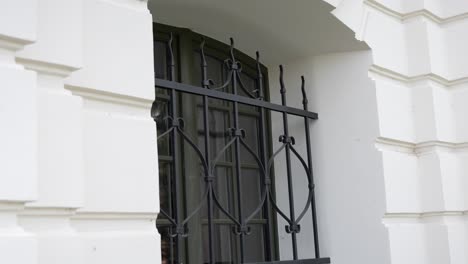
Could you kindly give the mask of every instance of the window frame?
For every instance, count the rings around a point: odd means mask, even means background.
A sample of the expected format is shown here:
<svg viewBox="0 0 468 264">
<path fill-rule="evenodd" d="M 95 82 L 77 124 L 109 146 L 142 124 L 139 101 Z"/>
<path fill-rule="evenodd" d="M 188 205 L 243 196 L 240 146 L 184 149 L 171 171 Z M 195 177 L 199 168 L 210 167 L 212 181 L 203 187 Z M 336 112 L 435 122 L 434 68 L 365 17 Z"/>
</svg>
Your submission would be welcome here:
<svg viewBox="0 0 468 264">
<path fill-rule="evenodd" d="M 168 42 L 171 32 L 173 36 L 174 57 L 177 62 L 176 64 L 175 81 L 185 83 L 194 84 L 195 77 L 194 72 L 191 68 L 194 63 L 194 59 L 193 52 L 198 49 L 200 43 L 203 36 L 205 43 L 205 53 L 220 60 L 224 60 L 229 53 L 230 47 L 226 44 L 209 37 L 197 33 L 185 28 L 180 28 L 157 23 L 153 23 L 153 42 L 159 41 Z M 272 261 L 279 258 L 278 222 L 276 213 L 271 212 L 268 218 L 271 220 L 269 233 L 270 237 L 270 246 L 264 244 L 265 250 L 265 261 Z M 195 242 L 188 242 L 188 240 L 195 240 L 201 243 L 203 238 L 198 235 L 184 239 L 180 254 L 183 262 L 188 264 L 190 259 L 201 259 L 197 254 L 190 250 L 189 244 Z M 236 56 L 242 63 L 243 71 L 249 75 L 256 76 L 256 60 L 240 51 L 236 50 Z M 266 124 L 268 140 L 267 141 L 269 154 L 273 153 L 271 117 L 269 112 L 267 112 Z M 266 101 L 269 101 L 268 69 L 264 65 L 260 65 L 261 70 L 264 77 L 264 94 Z M 184 202 L 181 208 L 177 208 L 179 214 L 186 215 L 187 204 L 186 203 L 188 194 L 185 189 L 184 192 L 178 193 L 176 198 Z M 187 163 L 188 158 L 181 155 L 175 158 L 172 162 L 178 162 L 178 165 L 182 172 Z M 178 112 L 184 117 L 188 116 L 187 107 L 182 108 L 180 103 Z M 166 225 L 170 225 L 169 221 L 157 218 L 156 226 Z M 178 94 L 179 98 L 185 105 L 190 103 L 189 99 L 180 97 L 191 95 L 186 95 Z M 187 186 L 186 177 L 181 174 L 179 180 L 184 187 Z M 165 156 L 158 156 L 158 161 L 167 161 Z M 276 188 L 272 188 L 272 196 L 276 200 Z M 159 94 L 156 96 L 163 99 L 167 99 L 170 97 Z M 272 181 L 272 186 L 275 186 L 274 168 L 273 170 Z M 192 131 L 188 133 L 196 133 L 198 132 Z M 200 251 L 199 255 L 204 255 Z M 192 109 L 197 105 L 190 107 Z M 199 166 L 193 164 L 190 166 Z M 200 84 L 195 85 L 200 86 Z"/>
</svg>

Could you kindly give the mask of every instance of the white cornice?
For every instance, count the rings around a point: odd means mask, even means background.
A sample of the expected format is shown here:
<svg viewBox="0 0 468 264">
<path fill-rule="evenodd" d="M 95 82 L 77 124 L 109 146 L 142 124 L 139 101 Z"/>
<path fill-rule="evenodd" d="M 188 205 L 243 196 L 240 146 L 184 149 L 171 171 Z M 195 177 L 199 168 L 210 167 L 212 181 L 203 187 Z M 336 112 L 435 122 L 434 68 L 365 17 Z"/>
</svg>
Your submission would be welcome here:
<svg viewBox="0 0 468 264">
<path fill-rule="evenodd" d="M 465 222 L 468 215 L 468 211 L 459 210 L 461 211 L 438 211 L 428 212 L 414 213 L 416 212 L 387 213 L 383 216 L 382 221 L 385 225 L 398 224 L 405 224 L 412 223 L 416 224 L 423 223 L 433 223 L 442 222 L 461 221 Z"/>
<path fill-rule="evenodd" d="M 84 98 L 93 100 L 113 103 L 118 104 L 128 105 L 141 108 L 148 109 L 152 106 L 153 100 L 137 97 L 115 93 L 88 88 L 68 85 L 64 87 L 75 95 L 80 96 Z"/>
<path fill-rule="evenodd" d="M 426 218 L 430 217 L 451 216 L 459 216 L 468 215 L 468 211 L 435 211 L 433 212 L 412 213 L 386 213 L 384 217 L 385 218 Z"/>
<path fill-rule="evenodd" d="M 422 81 L 431 81 L 436 83 L 445 87 L 451 87 L 463 84 L 468 84 L 468 77 L 461 78 L 457 79 L 449 80 L 439 75 L 433 73 L 421 74 L 422 75 L 409 76 L 399 73 L 377 65 L 373 65 L 369 68 L 369 72 L 371 75 L 374 74 L 386 78 L 409 84 L 410 84 Z"/>
<path fill-rule="evenodd" d="M 22 49 L 26 45 L 33 43 L 33 41 L 16 38 L 0 34 L 0 48 L 15 51 Z"/>
<path fill-rule="evenodd" d="M 422 17 L 427 19 L 437 24 L 441 25 L 450 23 L 468 18 L 468 12 L 462 13 L 454 16 L 446 17 L 441 17 L 426 9 L 417 10 L 407 13 L 402 13 L 392 9 L 380 3 L 375 0 L 365 0 L 364 3 L 365 5 L 389 16 L 397 19 L 403 22 L 410 20 L 410 19 Z"/>
<path fill-rule="evenodd" d="M 382 150 L 393 151 L 411 154 L 416 155 L 422 155 L 434 152 L 438 150 L 449 151 L 468 151 L 468 142 L 458 143 L 447 142 L 441 141 L 427 141 L 418 143 L 414 143 L 397 140 L 383 137 L 378 137 L 375 142 L 377 149 Z"/>
<path fill-rule="evenodd" d="M 24 210 L 19 213 L 20 215 L 27 216 L 70 216 L 75 214 L 77 208 L 72 208 L 52 207 L 34 207 L 27 206 Z"/>
<path fill-rule="evenodd" d="M 32 70 L 37 72 L 40 73 L 57 76 L 62 77 L 66 77 L 70 75 L 73 72 L 79 69 L 77 68 L 65 65 L 58 64 L 40 61 L 31 59 L 23 58 L 16 58 L 16 62 L 19 64 L 23 65 L 26 69 Z"/>
<path fill-rule="evenodd" d="M 92 220 L 124 219 L 129 220 L 143 220 L 147 219 L 148 220 L 152 220 L 156 219 L 158 214 L 156 213 L 142 213 L 120 212 L 82 212 L 78 211 L 73 217 L 73 219 Z"/>
<path fill-rule="evenodd" d="M 136 11 L 140 12 L 149 13 L 149 8 L 148 10 L 147 4 L 148 0 L 100 0 L 103 2 L 116 6 L 130 9 Z"/>
<path fill-rule="evenodd" d="M 24 202 L 10 201 L 1 201 L 0 204 L 0 212 L 3 211 L 13 211 L 22 210 L 24 207 Z"/>
</svg>

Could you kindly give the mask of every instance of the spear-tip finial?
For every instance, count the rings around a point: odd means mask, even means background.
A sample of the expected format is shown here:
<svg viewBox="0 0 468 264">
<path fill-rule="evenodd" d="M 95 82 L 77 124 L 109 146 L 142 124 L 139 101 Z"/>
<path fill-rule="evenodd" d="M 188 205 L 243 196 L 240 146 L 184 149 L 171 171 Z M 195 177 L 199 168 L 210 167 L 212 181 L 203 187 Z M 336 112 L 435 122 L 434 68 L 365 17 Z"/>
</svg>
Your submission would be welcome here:
<svg viewBox="0 0 468 264">
<path fill-rule="evenodd" d="M 282 94 L 286 93 L 286 89 L 285 88 L 283 74 L 284 70 L 283 69 L 283 65 L 279 65 L 280 73 L 280 91 Z"/>
<path fill-rule="evenodd" d="M 173 41 L 173 34 L 171 31 L 170 36 L 168 43 L 169 52 L 170 60 L 170 66 L 173 66 L 174 64 L 174 57 L 172 45 Z"/>
<path fill-rule="evenodd" d="M 303 75 L 301 77 L 301 89 L 303 97 L 303 105 L 306 106 L 308 102 L 307 96 L 305 88 L 305 79 Z"/>
<path fill-rule="evenodd" d="M 259 76 L 259 78 L 260 78 L 264 77 L 262 75 L 260 64 L 260 55 L 259 51 L 256 51 L 256 62 L 257 72 Z"/>
<path fill-rule="evenodd" d="M 259 51 L 256 51 L 256 59 L 257 77 L 258 87 L 255 91 L 257 92 L 258 98 L 263 100 L 264 95 L 263 92 L 263 76 L 260 65 L 260 55 Z"/>
<path fill-rule="evenodd" d="M 206 41 L 205 43 L 205 38 L 203 37 L 201 37 L 200 49 L 201 55 L 201 59 L 202 67 L 206 67 L 207 65 L 204 49 L 205 45 Z"/>
<path fill-rule="evenodd" d="M 234 49 L 234 40 L 231 36 L 230 41 L 230 53 L 232 62 L 235 62 Z"/>
<path fill-rule="evenodd" d="M 203 51 L 205 45 L 205 41 L 206 42 L 204 37 L 202 36 L 201 38 L 200 49 Z"/>
</svg>

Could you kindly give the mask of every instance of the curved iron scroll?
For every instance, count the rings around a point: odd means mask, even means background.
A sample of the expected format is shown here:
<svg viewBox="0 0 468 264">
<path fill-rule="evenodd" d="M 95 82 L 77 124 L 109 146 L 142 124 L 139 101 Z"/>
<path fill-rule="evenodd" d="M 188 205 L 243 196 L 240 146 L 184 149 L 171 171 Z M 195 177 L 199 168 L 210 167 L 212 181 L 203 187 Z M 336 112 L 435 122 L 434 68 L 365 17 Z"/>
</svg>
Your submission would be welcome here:
<svg viewBox="0 0 468 264">
<path fill-rule="evenodd" d="M 235 234 L 239 236 L 241 257 L 241 263 L 244 263 L 244 240 L 251 232 L 250 224 L 253 218 L 262 210 L 275 212 L 287 222 L 284 230 L 292 236 L 293 259 L 298 259 L 296 234 L 300 232 L 300 224 L 309 209 L 312 210 L 313 233 L 315 244 L 315 252 L 316 258 L 320 258 L 319 249 L 314 191 L 315 187 L 312 172 L 312 166 L 309 125 L 310 113 L 307 108 L 308 103 L 306 94 L 304 77 L 302 77 L 303 111 L 291 111 L 286 102 L 286 91 L 283 75 L 283 67 L 280 66 L 280 89 L 282 105 L 275 105 L 270 108 L 264 107 L 265 103 L 259 103 L 264 101 L 263 80 L 259 55 L 257 51 L 257 90 L 248 91 L 241 78 L 242 66 L 235 56 L 234 42 L 231 37 L 230 56 L 224 63 L 227 70 L 228 76 L 225 82 L 216 87 L 213 81 L 207 78 L 207 62 L 204 48 L 206 40 L 202 39 L 200 47 L 202 83 L 200 88 L 193 88 L 190 92 L 202 96 L 204 131 L 204 153 L 184 130 L 184 121 L 177 113 L 177 92 L 188 92 L 175 84 L 171 86 L 157 85 L 164 82 L 156 80 L 157 87 L 170 90 L 170 102 L 171 108 L 168 116 L 163 118 L 169 125 L 168 129 L 159 135 L 158 139 L 169 137 L 173 152 L 177 151 L 178 141 L 180 139 L 195 152 L 203 168 L 202 174 L 206 187 L 204 192 L 194 209 L 183 218 L 178 214 L 161 210 L 161 215 L 167 218 L 171 226 L 169 236 L 179 239 L 189 236 L 190 232 L 186 224 L 207 204 L 208 216 L 209 250 L 210 263 L 214 263 L 213 226 L 213 211 L 216 206 L 231 222 Z M 242 200 L 238 200 L 238 211 L 234 214 L 222 206 L 213 185 L 216 178 L 216 169 L 221 158 L 227 150 L 234 149 L 235 156 L 237 189 L 237 197 L 242 197 L 240 149 L 245 148 L 247 153 L 253 157 L 259 169 L 262 184 L 260 200 L 251 213 L 243 211 Z M 216 95 L 232 102 L 233 108 L 233 127 L 226 131 L 231 138 L 220 151 L 216 153 L 215 158 L 211 160 L 208 118 L 208 98 Z M 238 107 L 241 102 L 238 98 L 238 91 L 239 87 L 250 98 L 258 102 L 260 130 L 260 146 L 261 150 L 258 154 L 245 142 L 246 133 L 239 125 Z M 272 175 L 274 160 L 280 153 L 284 153 L 286 157 L 286 177 L 288 185 L 289 213 L 284 212 L 277 204 L 273 195 L 272 182 Z M 269 158 L 266 139 L 266 124 L 267 112 L 272 109 L 282 112 L 283 121 L 283 134 L 279 139 L 281 145 Z M 305 172 L 307 183 L 308 195 L 303 208 L 297 217 L 294 201 L 294 194 L 291 155 L 298 160 Z M 288 123 L 288 114 L 294 114 L 303 113 L 304 120 L 307 154 L 306 161 L 295 148 L 295 138 L 289 134 Z M 172 33 L 168 45 L 168 51 L 170 82 L 175 80 L 175 66 L 172 45 L 173 38 Z M 227 87 L 232 88 L 232 94 L 221 95 L 218 91 Z M 152 110 L 153 118 L 156 118 L 157 110 L 156 100 Z M 178 174 L 177 163 L 173 162 L 173 174 Z M 174 185 L 176 190 L 180 190 L 180 183 L 175 179 Z M 273 256 L 269 255 L 268 259 L 273 261 Z"/>
</svg>

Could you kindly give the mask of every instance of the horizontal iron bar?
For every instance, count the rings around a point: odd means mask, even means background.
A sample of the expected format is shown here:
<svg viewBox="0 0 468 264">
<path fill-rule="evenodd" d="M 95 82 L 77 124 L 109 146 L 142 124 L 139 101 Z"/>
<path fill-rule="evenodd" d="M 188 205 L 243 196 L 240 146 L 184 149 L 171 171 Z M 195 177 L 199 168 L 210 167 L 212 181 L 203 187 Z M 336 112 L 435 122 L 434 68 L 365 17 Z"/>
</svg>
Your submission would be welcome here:
<svg viewBox="0 0 468 264">
<path fill-rule="evenodd" d="M 289 114 L 303 117 L 307 117 L 311 119 L 318 119 L 318 114 L 300 109 L 280 105 L 260 100 L 253 99 L 248 97 L 241 96 L 204 88 L 186 84 L 155 78 L 155 86 L 159 88 L 170 89 L 174 89 L 178 91 L 189 93 L 202 96 L 206 95 L 207 96 L 213 98 L 225 100 L 253 106 L 262 107 L 267 109 Z"/>
<path fill-rule="evenodd" d="M 295 260 L 277 261 L 268 262 L 264 262 L 248 263 L 249 264 L 330 264 L 330 258 L 316 258 L 318 259 L 313 259 Z"/>
</svg>

